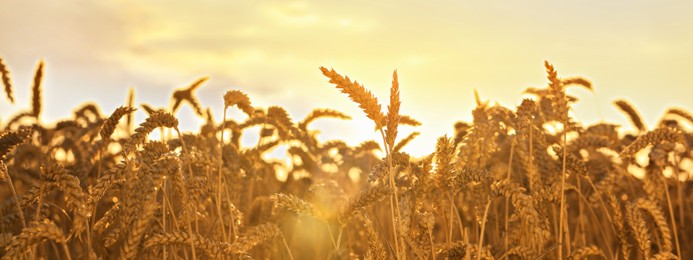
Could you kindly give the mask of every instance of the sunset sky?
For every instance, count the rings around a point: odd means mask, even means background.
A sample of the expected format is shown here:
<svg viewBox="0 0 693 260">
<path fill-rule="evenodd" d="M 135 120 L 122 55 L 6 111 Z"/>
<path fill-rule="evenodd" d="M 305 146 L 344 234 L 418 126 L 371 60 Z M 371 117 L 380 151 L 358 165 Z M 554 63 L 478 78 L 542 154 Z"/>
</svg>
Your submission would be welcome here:
<svg viewBox="0 0 693 260">
<path fill-rule="evenodd" d="M 378 137 L 363 112 L 320 73 L 319 66 L 331 67 L 370 88 L 385 108 L 393 70 L 398 70 L 402 101 L 401 112 L 423 122 L 423 127 L 403 129 L 402 134 L 415 130 L 423 133 L 405 150 L 417 155 L 433 152 L 436 137 L 453 133 L 453 122 L 470 119 L 474 103 L 473 89 L 477 89 L 481 97 L 511 107 L 519 105 L 526 87 L 544 87 L 547 82 L 543 63 L 546 59 L 555 65 L 560 77 L 583 76 L 594 83 L 595 93 L 574 87 L 568 91 L 581 100 L 574 106 L 574 116 L 586 125 L 604 120 L 623 124 L 626 130 L 632 128 L 612 104 L 612 100 L 626 98 L 641 111 L 648 126 L 652 127 L 666 108 L 674 106 L 693 111 L 693 1 L 313 1 L 129 1 L 33 1 L 3 0 L 0 4 L 0 54 L 12 73 L 17 102 L 11 106 L 4 98 L 0 103 L 0 116 L 3 121 L 16 111 L 28 108 L 32 73 L 39 59 L 46 59 L 44 90 L 46 99 L 43 120 L 49 122 L 68 117 L 78 104 L 89 101 L 98 103 L 106 115 L 125 103 L 128 87 L 135 86 L 138 102 L 166 108 L 173 90 L 187 85 L 203 75 L 212 77 L 197 93 L 204 106 L 209 106 L 220 121 L 225 91 L 236 89 L 246 92 L 256 106 L 280 105 L 286 108 L 295 120 L 300 120 L 314 108 L 336 108 L 354 117 L 351 121 L 321 120 L 312 127 L 321 131 L 321 139 L 346 139 L 352 144 Z M 178 113 L 183 129 L 194 130 L 201 122 L 187 105 Z M 137 123 L 144 121 L 144 112 L 137 111 Z"/>
</svg>

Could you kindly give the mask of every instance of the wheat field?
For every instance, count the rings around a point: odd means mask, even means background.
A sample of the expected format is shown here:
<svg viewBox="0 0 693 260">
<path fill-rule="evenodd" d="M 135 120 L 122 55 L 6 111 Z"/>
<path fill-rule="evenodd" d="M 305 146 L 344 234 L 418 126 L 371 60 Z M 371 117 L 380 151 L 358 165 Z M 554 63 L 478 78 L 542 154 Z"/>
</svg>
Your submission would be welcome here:
<svg viewBox="0 0 693 260">
<path fill-rule="evenodd" d="M 172 106 L 165 109 L 134 103 L 135 93 L 110 114 L 103 114 L 97 104 L 79 104 L 71 116 L 56 122 L 42 122 L 42 86 L 44 63 L 38 63 L 31 88 L 30 108 L 12 113 L 3 112 L 0 140 L 0 256 L 4 259 L 38 259 L 692 259 L 693 225 L 691 175 L 693 160 L 693 114 L 675 107 L 668 110 L 655 127 L 646 127 L 636 108 L 623 99 L 613 103 L 632 122 L 634 131 L 622 131 L 613 123 L 583 125 L 571 117 L 571 104 L 577 100 L 564 91 L 573 86 L 592 90 L 592 83 L 580 77 L 560 77 L 554 66 L 546 61 L 547 85 L 524 90 L 534 97 L 525 99 L 516 107 L 493 106 L 477 97 L 472 121 L 455 123 L 455 136 L 443 136 L 431 145 L 436 151 L 419 159 L 401 151 L 418 133 L 398 137 L 398 126 L 416 127 L 422 123 L 400 112 L 400 89 L 396 70 L 393 75 L 387 107 L 362 85 L 332 69 L 319 68 L 328 82 L 324 87 L 335 87 L 362 109 L 363 115 L 350 115 L 329 108 L 317 109 L 301 120 L 293 119 L 282 106 L 258 107 L 241 90 L 230 90 L 218 98 L 224 102 L 223 118 L 218 122 L 194 94 L 208 79 L 202 78 L 171 94 Z M 316 120 L 346 120 L 364 115 L 373 122 L 373 139 L 351 147 L 343 140 L 318 141 L 310 124 Z M 185 104 L 206 121 L 197 132 L 180 132 L 176 112 Z M 10 71 L 1 58 L 0 69 L 7 102 L 15 103 Z M 270 159 L 265 155 L 280 145 L 287 145 L 287 163 Z M 257 145 L 244 147 L 240 141 L 244 134 L 259 129 Z M 235 109 L 245 114 L 243 119 L 231 119 L 226 112 Z M 147 113 L 145 122 L 134 122 L 133 113 Z"/>
</svg>

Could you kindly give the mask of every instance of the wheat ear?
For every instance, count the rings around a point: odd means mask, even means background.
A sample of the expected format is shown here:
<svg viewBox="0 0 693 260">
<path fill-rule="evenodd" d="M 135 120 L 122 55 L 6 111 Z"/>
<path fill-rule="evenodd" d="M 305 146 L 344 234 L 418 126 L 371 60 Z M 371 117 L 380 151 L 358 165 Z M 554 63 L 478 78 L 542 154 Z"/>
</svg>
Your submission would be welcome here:
<svg viewBox="0 0 693 260">
<path fill-rule="evenodd" d="M 0 59 L 0 74 L 6 95 L 10 103 L 14 103 L 14 98 L 13 93 L 12 84 L 10 76 L 10 73 L 7 67 L 4 63 L 1 57 Z"/>
<path fill-rule="evenodd" d="M 347 94 L 351 100 L 358 104 L 370 120 L 371 119 L 375 124 L 377 129 L 381 129 L 384 116 L 381 110 L 382 108 L 373 94 L 362 85 L 355 81 L 353 83 L 348 77 L 344 77 L 339 74 L 333 69 L 328 70 L 326 67 L 320 67 L 320 69 L 324 75 L 331 80 L 328 82 L 335 84 L 337 88 L 341 90 L 341 92 Z"/>
<path fill-rule="evenodd" d="M 41 85 L 43 77 L 44 63 L 42 59 L 38 65 L 36 69 L 33 81 L 32 90 L 32 115 L 38 119 L 42 111 L 43 101 L 42 93 L 42 89 Z"/>
</svg>

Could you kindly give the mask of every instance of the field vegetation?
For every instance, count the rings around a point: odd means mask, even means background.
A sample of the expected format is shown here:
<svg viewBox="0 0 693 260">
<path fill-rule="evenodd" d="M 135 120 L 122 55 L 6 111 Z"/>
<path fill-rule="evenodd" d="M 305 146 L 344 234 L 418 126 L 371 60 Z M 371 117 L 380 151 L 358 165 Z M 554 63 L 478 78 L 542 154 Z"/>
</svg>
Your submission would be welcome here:
<svg viewBox="0 0 693 260">
<path fill-rule="evenodd" d="M 171 107 L 157 108 L 144 103 L 136 104 L 133 90 L 118 109 L 104 113 L 97 104 L 78 104 L 72 115 L 56 122 L 43 122 L 42 81 L 45 67 L 41 61 L 35 70 L 30 108 L 12 113 L 3 111 L 0 142 L 0 255 L 4 259 L 29 258 L 66 259 L 540 259 L 693 259 L 693 193 L 691 175 L 693 168 L 693 115 L 682 109 L 670 108 L 655 126 L 646 127 L 636 108 L 623 99 L 613 103 L 633 124 L 635 131 L 620 131 L 618 125 L 605 122 L 585 126 L 571 117 L 571 105 L 578 100 L 564 92 L 567 87 L 581 87 L 592 91 L 592 83 L 581 77 L 560 77 L 553 65 L 546 61 L 547 86 L 524 90 L 532 96 L 515 107 L 493 106 L 477 97 L 472 122 L 456 122 L 454 136 L 443 136 L 430 144 L 436 152 L 417 158 L 401 151 L 418 134 L 398 135 L 399 127 L 416 127 L 421 122 L 400 112 L 400 87 L 395 70 L 386 106 L 361 84 L 329 68 L 319 68 L 327 81 L 323 87 L 335 87 L 364 111 L 362 115 L 348 115 L 330 108 L 316 109 L 303 119 L 293 119 L 282 106 L 259 107 L 241 90 L 231 90 L 218 97 L 224 105 L 223 118 L 216 120 L 194 92 L 205 84 L 205 77 L 171 93 Z M 343 140 L 319 141 L 311 124 L 316 120 L 345 120 L 363 115 L 373 121 L 373 139 L 352 147 Z M 197 132 L 181 132 L 176 114 L 182 106 L 190 106 L 205 122 Z M 10 71 L 1 58 L 0 71 L 7 102 L 15 103 Z M 279 146 L 287 146 L 288 162 L 269 159 L 266 154 Z M 240 139 L 259 128 L 257 145 L 243 146 Z M 145 122 L 134 122 L 133 113 L 147 113 Z M 229 110 L 241 111 L 243 118 L 227 116 Z"/>
</svg>

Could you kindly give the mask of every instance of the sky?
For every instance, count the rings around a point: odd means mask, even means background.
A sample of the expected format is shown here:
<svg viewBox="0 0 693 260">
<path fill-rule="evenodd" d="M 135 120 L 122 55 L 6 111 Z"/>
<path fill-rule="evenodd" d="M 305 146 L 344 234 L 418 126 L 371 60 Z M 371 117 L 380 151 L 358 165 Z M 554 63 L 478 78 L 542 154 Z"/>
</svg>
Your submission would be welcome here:
<svg viewBox="0 0 693 260">
<path fill-rule="evenodd" d="M 295 120 L 300 120 L 314 108 L 330 108 L 342 111 L 353 117 L 350 121 L 323 119 L 313 125 L 321 140 L 344 139 L 353 144 L 379 137 L 362 111 L 321 74 L 319 67 L 325 66 L 362 83 L 376 95 L 385 110 L 393 71 L 398 71 L 402 99 L 401 112 L 423 122 L 421 127 L 401 127 L 401 136 L 415 130 L 423 133 L 404 150 L 418 156 L 434 151 L 436 137 L 452 134 L 455 121 L 471 120 L 471 110 L 475 107 L 474 88 L 483 98 L 512 108 L 520 104 L 524 88 L 547 86 L 544 59 L 554 64 L 561 77 L 582 76 L 594 82 L 594 93 L 578 88 L 570 88 L 568 93 L 581 99 L 573 107 L 573 116 L 585 124 L 607 121 L 622 124 L 625 131 L 633 128 L 611 103 L 617 99 L 627 99 L 639 109 L 648 126 L 652 127 L 667 108 L 676 107 L 693 110 L 693 9 L 693 1 L 534 1 L 360 1 L 231 1 L 211 0 L 191 1 L 169 0 L 38 1 L 1 0 L 0 5 L 0 54 L 12 73 L 16 104 L 0 101 L 0 119 L 6 120 L 14 112 L 30 107 L 30 87 L 34 69 L 40 58 L 46 61 L 44 88 L 46 110 L 41 120 L 49 122 L 70 117 L 73 109 L 82 102 L 97 102 L 105 115 L 125 103 L 128 88 L 135 87 L 137 104 L 144 102 L 159 107 L 169 107 L 171 93 L 203 76 L 211 79 L 196 92 L 204 106 L 209 107 L 220 121 L 225 91 L 237 89 L 247 93 L 254 105 L 262 107 L 278 105 L 286 108 Z M 178 113 L 182 130 L 196 130 L 201 122 L 186 105 Z M 137 111 L 137 123 L 144 121 L 144 111 Z M 242 119 L 241 114 L 230 109 L 232 118 Z"/>
</svg>

